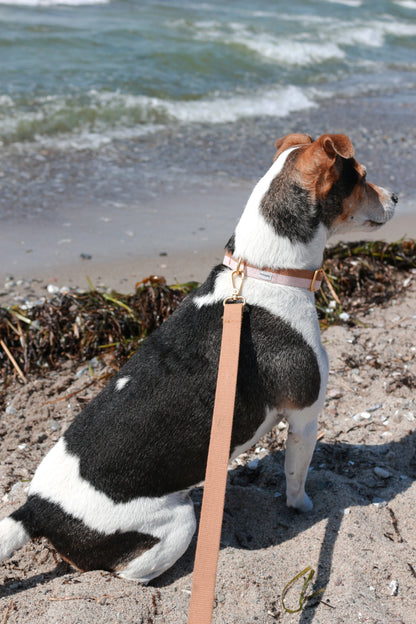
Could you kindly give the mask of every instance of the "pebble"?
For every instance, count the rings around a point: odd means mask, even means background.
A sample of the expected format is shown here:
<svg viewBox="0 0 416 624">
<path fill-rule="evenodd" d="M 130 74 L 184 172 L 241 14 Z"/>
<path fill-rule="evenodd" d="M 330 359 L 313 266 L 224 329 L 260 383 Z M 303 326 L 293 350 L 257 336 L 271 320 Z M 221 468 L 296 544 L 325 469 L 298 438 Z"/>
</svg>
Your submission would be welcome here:
<svg viewBox="0 0 416 624">
<path fill-rule="evenodd" d="M 247 463 L 247 467 L 251 470 L 255 470 L 258 468 L 260 460 L 257 458 L 254 459 Z"/>
<path fill-rule="evenodd" d="M 50 294 L 56 294 L 60 292 L 60 288 L 53 284 L 49 284 L 47 287 L 47 292 Z"/>
<path fill-rule="evenodd" d="M 378 476 L 384 479 L 387 479 L 391 477 L 392 476 L 390 472 L 381 467 L 377 467 L 377 465 L 374 469 L 374 473 Z"/>
<path fill-rule="evenodd" d="M 370 412 L 366 411 L 362 411 L 364 412 L 360 412 L 354 415 L 353 418 L 356 421 L 367 420 L 371 418 L 371 416 Z"/>
<path fill-rule="evenodd" d="M 392 596 L 396 596 L 398 595 L 399 585 L 398 580 L 395 579 L 390 582 L 388 587 L 389 587 Z"/>
<path fill-rule="evenodd" d="M 6 408 L 5 413 L 8 415 L 15 415 L 19 412 L 11 405 L 8 405 Z"/>
</svg>

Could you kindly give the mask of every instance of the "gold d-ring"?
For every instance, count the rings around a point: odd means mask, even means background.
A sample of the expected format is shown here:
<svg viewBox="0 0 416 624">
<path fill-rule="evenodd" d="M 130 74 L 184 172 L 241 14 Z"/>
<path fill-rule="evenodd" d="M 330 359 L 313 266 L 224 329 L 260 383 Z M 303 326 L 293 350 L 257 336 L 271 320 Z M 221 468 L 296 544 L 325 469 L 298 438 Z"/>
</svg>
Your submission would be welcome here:
<svg viewBox="0 0 416 624">
<path fill-rule="evenodd" d="M 224 300 L 224 304 L 229 301 L 243 300 L 243 303 L 245 303 L 245 298 L 241 296 L 241 292 L 243 284 L 245 278 L 245 274 L 244 265 L 242 269 L 240 268 L 243 262 L 241 256 L 238 261 L 236 269 L 231 273 L 232 290 L 231 295 Z M 241 278 L 238 285 L 236 281 L 236 278 Z"/>
</svg>

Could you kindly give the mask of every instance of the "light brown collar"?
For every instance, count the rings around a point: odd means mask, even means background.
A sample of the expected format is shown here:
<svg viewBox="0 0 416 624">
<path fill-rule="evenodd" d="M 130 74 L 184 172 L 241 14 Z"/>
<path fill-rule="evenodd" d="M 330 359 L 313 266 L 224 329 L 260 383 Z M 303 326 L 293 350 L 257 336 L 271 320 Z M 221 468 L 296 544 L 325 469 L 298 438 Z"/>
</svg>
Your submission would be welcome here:
<svg viewBox="0 0 416 624">
<path fill-rule="evenodd" d="M 242 260 L 234 258 L 231 253 L 227 251 L 223 260 L 223 264 L 235 271 L 244 272 L 245 276 L 255 278 L 266 282 L 288 286 L 304 288 L 312 292 L 316 292 L 320 289 L 324 276 L 324 272 L 322 268 L 315 270 L 281 269 L 259 268 L 249 264 Z"/>
</svg>

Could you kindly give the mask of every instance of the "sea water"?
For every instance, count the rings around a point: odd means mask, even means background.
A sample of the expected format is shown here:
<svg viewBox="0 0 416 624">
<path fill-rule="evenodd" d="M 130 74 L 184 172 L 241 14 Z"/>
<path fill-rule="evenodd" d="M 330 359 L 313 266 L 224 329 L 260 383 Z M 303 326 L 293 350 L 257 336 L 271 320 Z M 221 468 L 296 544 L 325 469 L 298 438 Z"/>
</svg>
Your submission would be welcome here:
<svg viewBox="0 0 416 624">
<path fill-rule="evenodd" d="M 175 124 L 215 124 L 257 117 L 283 117 L 292 112 L 319 106 L 325 98 L 410 91 L 416 86 L 416 0 L 292 0 L 288 2 L 268 0 L 198 1 L 192 0 L 0 0 L 0 142 L 5 146 L 16 144 L 85 148 L 118 138 L 139 136 Z"/>
<path fill-rule="evenodd" d="M 102 275 L 107 275 L 116 258 L 123 259 L 143 277 L 140 258 L 153 258 L 151 271 L 166 271 L 158 252 L 168 252 L 168 269 L 175 249 L 199 254 L 204 247 L 221 250 L 233 230 L 253 185 L 272 162 L 275 139 L 294 130 L 316 135 L 325 132 L 345 132 L 352 138 L 359 160 L 367 164 L 372 181 L 400 193 L 399 210 L 414 218 L 416 183 L 414 172 L 416 75 L 416 0 L 233 0 L 229 1 L 161 0 L 0 0 L 0 288 L 2 276 L 54 273 L 58 267 L 84 263 L 79 270 L 93 277 L 95 262 L 103 262 Z M 92 256 L 87 268 L 82 258 Z"/>
</svg>

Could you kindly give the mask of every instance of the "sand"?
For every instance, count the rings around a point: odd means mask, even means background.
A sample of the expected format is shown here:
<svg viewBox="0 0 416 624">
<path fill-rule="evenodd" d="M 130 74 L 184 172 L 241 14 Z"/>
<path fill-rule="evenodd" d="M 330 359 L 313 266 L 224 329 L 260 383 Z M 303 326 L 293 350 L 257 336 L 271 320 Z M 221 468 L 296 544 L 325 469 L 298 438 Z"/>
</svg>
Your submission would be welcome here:
<svg viewBox="0 0 416 624">
<path fill-rule="evenodd" d="M 301 514 L 285 508 L 283 461 L 286 428 L 276 429 L 233 463 L 229 473 L 213 620 L 214 624 L 291 623 L 415 624 L 416 620 L 416 541 L 414 525 L 416 461 L 415 400 L 416 373 L 414 335 L 416 328 L 416 278 L 414 274 L 403 293 L 383 308 L 376 308 L 356 318 L 360 324 L 332 326 L 322 335 L 332 363 L 326 404 L 319 420 L 319 439 L 306 486 L 315 504 L 312 513 Z M 148 586 L 120 579 L 102 570 L 82 574 L 67 566 L 44 540 L 28 543 L 1 567 L 0 614 L 3 623 L 162 623 L 177 624 L 186 622 L 196 536 L 187 552 L 172 569 Z M 92 380 L 86 368 L 69 364 L 60 371 L 9 387 L 0 420 L 1 452 L 0 486 L 1 516 L 5 516 L 22 503 L 30 479 L 37 464 L 89 398 L 99 390 L 96 384 L 79 391 Z M 325 587 L 325 591 L 307 602 L 301 613 L 287 614 L 280 601 L 285 585 L 309 565 L 316 573 L 307 594 Z M 299 580 L 287 594 L 286 607 L 297 608 L 303 581 Z M 191 494 L 198 514 L 202 489 L 197 487 Z"/>
</svg>

